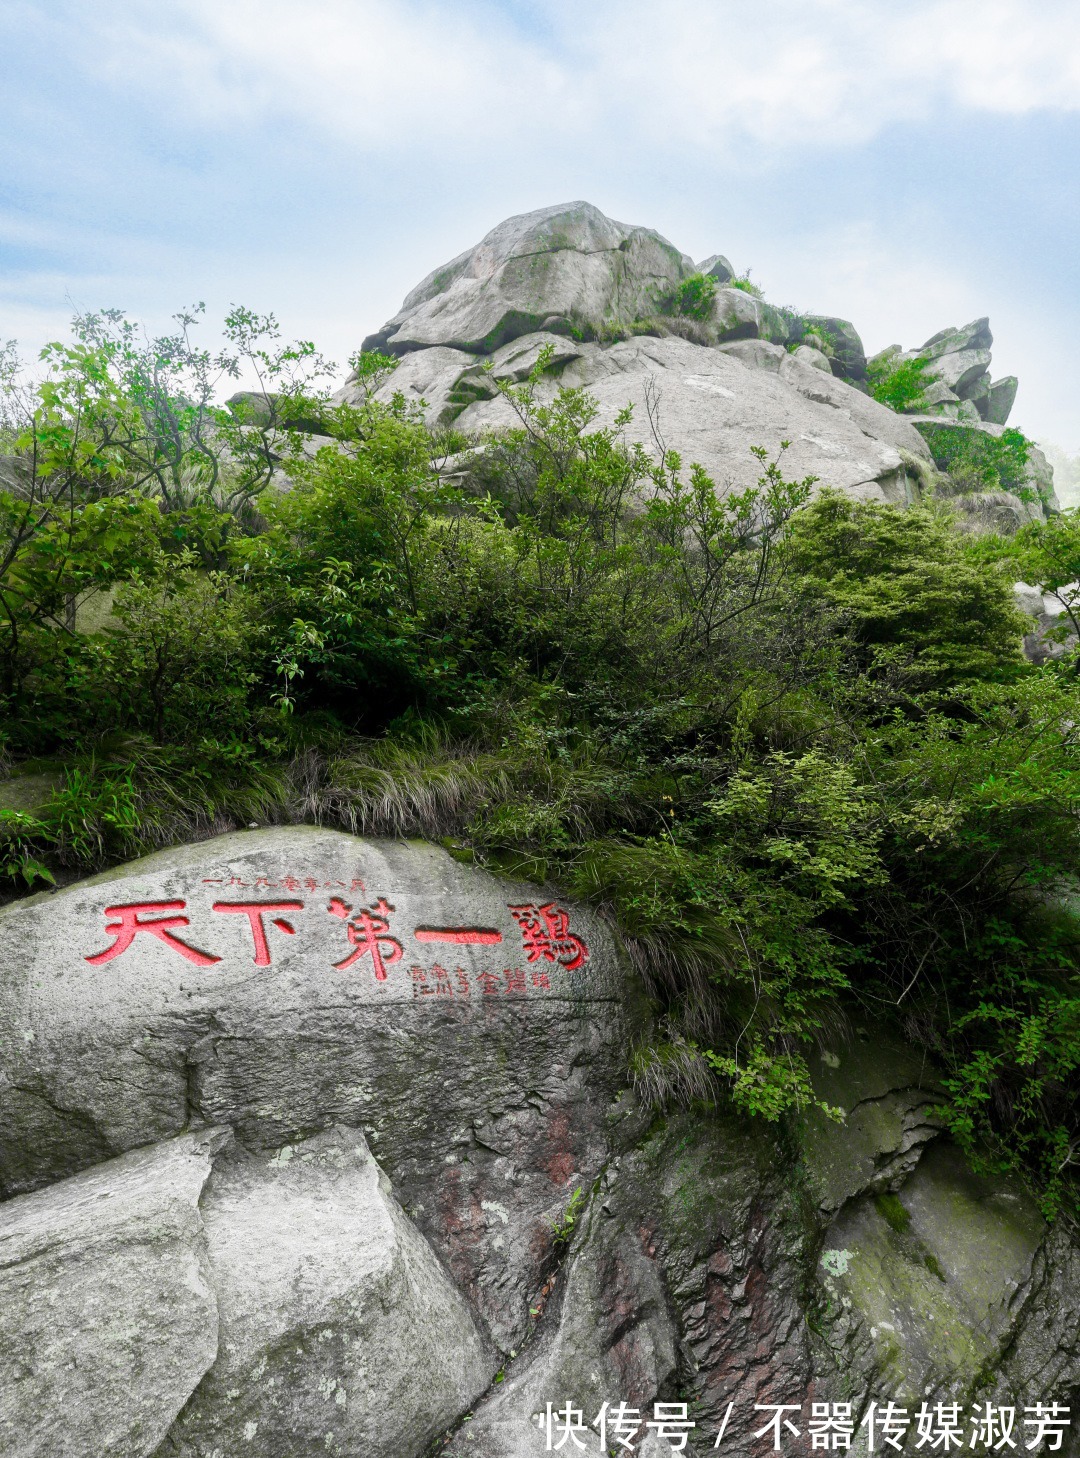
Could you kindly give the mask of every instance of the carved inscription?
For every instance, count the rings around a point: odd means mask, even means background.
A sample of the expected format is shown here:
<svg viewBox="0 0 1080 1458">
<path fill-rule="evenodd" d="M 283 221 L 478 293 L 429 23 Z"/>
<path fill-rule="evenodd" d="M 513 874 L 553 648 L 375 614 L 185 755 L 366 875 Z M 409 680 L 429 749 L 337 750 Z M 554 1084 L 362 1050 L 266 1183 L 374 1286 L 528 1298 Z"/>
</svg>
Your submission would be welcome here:
<svg viewBox="0 0 1080 1458">
<path fill-rule="evenodd" d="M 271 968 L 280 938 L 300 938 L 330 927 L 327 917 L 342 924 L 341 957 L 328 956 L 327 966 L 338 972 L 368 973 L 376 983 L 386 983 L 389 969 L 404 960 L 408 928 L 395 925 L 396 906 L 383 895 L 370 899 L 363 880 L 321 880 L 313 876 L 254 877 L 248 882 L 235 876 L 203 878 L 202 885 L 259 892 L 282 890 L 293 893 L 288 897 L 253 896 L 214 900 L 195 928 L 191 922 L 195 913 L 184 899 L 133 901 L 104 907 L 104 931 L 111 944 L 84 956 L 84 960 L 97 967 L 124 955 L 140 937 L 152 937 L 174 955 L 203 969 L 222 963 L 214 928 L 217 916 L 246 920 L 254 967 Z M 574 973 L 590 956 L 586 942 L 571 930 L 570 913 L 555 903 L 507 905 L 507 932 L 491 926 L 422 924 L 412 929 L 411 940 L 420 945 L 492 948 L 520 938 L 519 952 L 528 966 L 475 971 L 414 962 L 406 971 L 413 998 L 523 997 L 543 994 L 552 988 L 545 962 Z M 324 900 L 318 893 L 330 890 L 351 896 L 332 894 Z M 358 892 L 368 904 L 358 904 L 352 897 Z"/>
</svg>

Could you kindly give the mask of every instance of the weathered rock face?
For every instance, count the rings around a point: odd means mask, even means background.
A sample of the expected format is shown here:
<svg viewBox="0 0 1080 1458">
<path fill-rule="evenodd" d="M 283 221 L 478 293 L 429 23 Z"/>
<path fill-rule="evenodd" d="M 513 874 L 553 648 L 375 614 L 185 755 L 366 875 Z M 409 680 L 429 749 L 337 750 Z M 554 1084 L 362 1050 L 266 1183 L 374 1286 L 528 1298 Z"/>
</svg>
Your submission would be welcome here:
<svg viewBox="0 0 1080 1458">
<path fill-rule="evenodd" d="M 197 1458 L 247 1450 L 283 1457 L 330 1450 L 376 1454 L 420 1451 L 489 1385 L 496 1364 L 463 1298 L 399 1206 L 358 1131 L 334 1129 L 262 1157 L 229 1153 L 230 1132 L 210 1129 L 129 1153 L 49 1189 L 0 1204 L 0 1338 L 10 1379 L 0 1393 L 0 1433 L 6 1458 L 57 1452 L 68 1458 L 155 1453 Z M 388 1431 L 387 1411 L 397 1414 L 397 1432 Z"/>
<path fill-rule="evenodd" d="M 707 319 L 682 319 L 671 313 L 678 284 L 695 270 L 693 262 L 656 233 L 615 222 L 584 202 L 513 217 L 491 231 L 481 243 L 429 276 L 407 297 L 400 312 L 363 345 L 401 355 L 401 363 L 375 397 L 387 403 L 396 393 L 422 409 L 430 426 L 449 425 L 478 434 L 517 423 L 497 384 L 525 380 L 544 348 L 549 351 L 545 388 L 582 385 L 599 399 L 603 425 L 631 402 L 636 414 L 629 433 L 655 455 L 658 451 L 645 406 L 646 389 L 660 389 L 660 422 L 666 447 L 705 467 L 722 490 L 754 484 L 761 470 L 749 447 L 761 444 L 774 453 L 783 439 L 793 442 L 784 470 L 872 499 L 905 503 L 934 478 L 932 462 L 918 433 L 866 396 L 866 358 L 858 334 L 849 322 L 831 315 L 797 317 L 736 286 L 728 259 L 716 254 L 698 266 L 719 284 Z M 359 387 L 350 381 L 340 397 L 352 401 Z M 810 346 L 827 337 L 829 354 Z M 761 371 L 781 377 L 766 382 Z"/>
<path fill-rule="evenodd" d="M 922 414 L 975 424 L 982 420 L 1001 427 L 1007 422 L 1016 394 L 1018 381 L 1012 375 L 992 382 L 989 370 L 993 340 L 988 318 L 982 317 L 960 328 L 950 327 L 934 335 L 918 349 L 904 352 L 899 345 L 891 346 L 874 357 L 874 362 L 892 359 L 898 362 L 920 357 L 928 361 L 927 377 L 931 382 L 923 397 Z"/>
<path fill-rule="evenodd" d="M 265 1154 L 218 1161 L 201 1207 L 211 1282 L 217 1298 L 218 1357 L 176 1419 L 161 1452 L 191 1458 L 210 1458 L 215 1451 L 239 1452 L 261 1434 L 258 1451 L 280 1458 L 330 1451 L 387 1454 L 422 1452 L 490 1383 L 498 1363 L 463 1297 L 398 1203 L 359 1131 L 336 1128 Z"/>
<path fill-rule="evenodd" d="M 445 851 L 417 844 L 363 842 L 334 832 L 293 828 L 235 835 L 163 855 L 10 909 L 0 916 L 0 1178 L 5 1194 L 28 1190 L 137 1146 L 174 1136 L 194 1121 L 230 1126 L 252 1151 L 275 1150 L 290 1140 L 338 1122 L 363 1130 L 401 1197 L 502 1344 L 512 1346 L 526 1330 L 531 1284 L 551 1252 L 551 1225 L 577 1181 L 591 1180 L 607 1155 L 606 1111 L 618 1086 L 635 1011 L 610 933 L 591 915 L 577 909 L 562 932 L 563 910 L 532 891 L 459 866 Z"/>
<path fill-rule="evenodd" d="M 833 372 L 852 382 L 863 382 L 867 376 L 867 360 L 860 336 L 849 321 L 833 316 L 801 315 L 800 327 L 823 330 L 830 337 L 834 363 Z"/>
<path fill-rule="evenodd" d="M 988 422 L 1004 426 L 1007 422 L 1017 393 L 1018 381 L 1016 376 L 1005 376 L 1001 380 L 991 383 L 987 388 L 985 411 L 980 412 Z"/>
<path fill-rule="evenodd" d="M 904 503 L 915 496 L 921 479 L 935 474 L 926 443 L 912 424 L 840 379 L 830 377 L 829 362 L 819 351 L 806 347 L 794 355 L 765 340 L 749 339 L 709 348 L 682 339 L 645 336 L 608 345 L 574 344 L 565 350 L 560 369 L 538 387 L 541 397 L 551 398 L 559 386 L 583 386 L 599 404 L 598 425 L 610 424 L 628 403 L 635 410 L 626 434 L 656 456 L 660 448 L 650 426 L 647 392 L 654 396 L 664 446 L 679 451 L 685 463 L 700 462 L 722 491 L 754 484 L 761 466 L 748 448 L 758 443 L 775 455 L 784 439 L 791 443 L 782 468 L 788 476 L 816 475 L 823 482 L 864 498 Z M 534 362 L 545 336 L 525 336 L 495 356 L 491 374 L 473 366 L 461 371 L 459 352 L 430 350 L 407 358 L 375 397 L 387 400 L 401 387 L 410 399 L 425 399 L 432 424 L 451 415 L 459 429 L 478 434 L 510 428 L 518 423 L 511 406 L 498 393 L 491 377 Z M 440 375 L 423 375 L 426 382 L 419 391 L 412 382 L 427 354 L 449 356 Z"/>
<path fill-rule="evenodd" d="M 587 202 L 575 202 L 512 217 L 497 226 L 476 246 L 430 274 L 406 298 L 400 312 L 363 344 L 366 349 L 377 348 L 400 354 L 438 344 L 484 354 L 519 336 L 556 323 L 561 330 L 632 321 L 656 312 L 661 299 L 671 294 L 681 280 L 694 271 L 693 263 L 653 230 L 616 223 Z"/>
<path fill-rule="evenodd" d="M 787 1452 L 809 1454 L 810 1402 L 901 1401 L 1067 1402 L 1080 1391 L 1080 1251 L 1063 1227 L 1049 1231 L 1022 1190 L 976 1178 L 940 1130 L 938 1081 L 920 1057 L 865 1030 L 821 1057 L 815 1087 L 844 1122 L 811 1111 L 790 1129 L 756 1128 L 706 1109 L 663 1118 L 644 1109 L 624 1087 L 627 1052 L 650 1031 L 648 1007 L 610 932 L 582 909 L 463 866 L 436 848 L 292 829 L 234 835 L 165 854 L 8 909 L 0 917 L 0 1114 L 6 1199 L 0 1202 L 0 1435 L 12 1458 L 207 1458 L 341 1454 L 514 1458 L 547 1452 L 547 1406 L 582 1413 L 581 1452 L 601 1454 L 597 1414 L 626 1403 L 643 1458 L 666 1458 L 676 1445 L 643 1425 L 659 1402 L 694 1425 L 685 1451 L 703 1457 L 725 1424 L 724 1452 L 757 1457 L 762 1403 L 797 1404 Z"/>
<path fill-rule="evenodd" d="M 7 1456 L 60 1453 L 72 1458 L 151 1453 L 215 1359 L 218 1348 L 217 1306 L 198 1205 L 216 1152 L 228 1138 L 228 1131 L 205 1131 L 133 1153 L 41 1192 L 0 1205 L 0 1449 Z"/>
<path fill-rule="evenodd" d="M 1073 603 L 1077 583 L 1067 584 L 1059 592 L 1045 591 L 1039 586 L 1019 582 L 1014 585 L 1017 607 L 1034 620 L 1024 639 L 1024 651 L 1029 660 L 1037 664 L 1062 658 L 1077 647 L 1078 638 L 1066 609 L 1066 602 Z"/>
<path fill-rule="evenodd" d="M 697 265 L 697 271 L 707 275 L 720 284 L 726 283 L 734 277 L 734 268 L 724 255 L 715 254 L 710 256 Z"/>
</svg>

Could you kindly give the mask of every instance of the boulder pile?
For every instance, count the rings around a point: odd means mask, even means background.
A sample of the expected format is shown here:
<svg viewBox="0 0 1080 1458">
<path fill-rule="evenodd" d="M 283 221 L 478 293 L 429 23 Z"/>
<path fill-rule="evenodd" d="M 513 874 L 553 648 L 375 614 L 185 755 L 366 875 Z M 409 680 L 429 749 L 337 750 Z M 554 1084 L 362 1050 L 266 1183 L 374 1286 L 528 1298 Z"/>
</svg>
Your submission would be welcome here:
<svg viewBox="0 0 1080 1458">
<path fill-rule="evenodd" d="M 760 444 L 773 456 L 789 441 L 783 469 L 790 476 L 811 475 L 861 498 L 905 504 L 935 475 L 927 447 L 914 426 L 866 394 L 866 355 L 854 326 L 840 318 L 796 314 L 770 305 L 718 255 L 697 264 L 652 230 L 616 223 L 590 204 L 578 202 L 513 217 L 492 230 L 479 244 L 430 274 L 405 300 L 400 311 L 363 343 L 401 361 L 376 397 L 389 401 L 396 392 L 422 408 L 429 423 L 477 435 L 516 424 L 514 413 L 496 386 L 525 379 L 545 348 L 550 352 L 540 394 L 552 394 L 558 385 L 583 387 L 599 401 L 598 425 L 609 425 L 629 402 L 634 408 L 627 434 L 656 457 L 664 447 L 704 466 L 722 492 L 754 484 L 761 470 L 749 447 Z M 710 284 L 685 313 L 680 287 L 704 276 Z M 350 381 L 340 398 L 357 399 L 359 386 Z"/>
<path fill-rule="evenodd" d="M 549 399 L 560 385 L 583 388 L 598 403 L 597 427 L 611 426 L 628 404 L 633 410 L 624 435 L 657 459 L 666 449 L 704 467 L 720 493 L 752 487 L 761 473 L 752 446 L 783 457 L 787 477 L 810 477 L 860 499 L 905 505 L 940 485 L 940 469 L 925 438 L 927 423 L 1001 434 L 1016 395 L 1015 377 L 991 381 L 989 320 L 941 331 L 915 352 L 892 346 L 868 363 L 859 334 L 848 320 L 775 307 L 720 254 L 695 263 L 654 230 L 617 223 L 586 202 L 575 202 L 513 217 L 494 228 L 480 243 L 431 273 L 407 296 L 397 314 L 364 340 L 364 349 L 387 353 L 399 362 L 375 396 L 387 402 L 397 395 L 419 408 L 434 429 L 451 426 L 474 442 L 520 424 L 500 386 L 524 382 L 544 354 L 538 397 Z M 991 520 L 1009 528 L 1055 508 L 1051 469 L 1035 450 L 1031 453 L 1032 509 L 1013 493 L 995 511 L 983 500 L 961 510 L 972 529 L 983 530 Z M 923 399 L 909 411 L 899 413 L 869 397 L 869 369 L 918 359 L 925 364 Z M 356 402 L 366 387 L 354 376 L 338 398 Z"/>
<path fill-rule="evenodd" d="M 918 349 L 905 352 L 899 345 L 893 345 L 872 358 L 871 364 L 895 364 L 915 360 L 926 361 L 925 375 L 931 382 L 920 404 L 912 408 L 913 413 L 975 423 L 982 421 L 998 426 L 1006 425 L 1015 400 L 1018 384 L 1016 376 L 1007 376 L 992 382 L 990 373 L 992 337 L 988 318 L 982 317 L 961 328 L 949 327 L 932 336 Z"/>
</svg>

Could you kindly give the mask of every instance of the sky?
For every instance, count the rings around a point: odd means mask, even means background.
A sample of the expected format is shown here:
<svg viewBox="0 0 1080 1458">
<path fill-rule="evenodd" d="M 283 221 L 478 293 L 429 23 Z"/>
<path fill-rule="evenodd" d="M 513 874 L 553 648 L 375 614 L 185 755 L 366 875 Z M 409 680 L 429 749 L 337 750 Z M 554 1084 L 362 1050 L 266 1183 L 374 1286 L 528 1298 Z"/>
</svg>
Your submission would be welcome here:
<svg viewBox="0 0 1080 1458">
<path fill-rule="evenodd" d="M 621 221 L 655 228 L 695 259 L 722 252 L 776 303 L 852 319 L 870 353 L 895 342 L 912 348 L 940 329 L 989 314 L 995 339 L 993 373 L 1021 379 L 1011 424 L 1075 453 L 1080 446 L 1080 4 L 1073 0 L 417 0 L 0 0 L 0 339 L 17 338 L 27 356 L 64 332 L 72 311 L 116 306 L 163 333 L 173 312 L 201 299 L 218 320 L 233 302 L 275 313 L 286 336 L 307 338 L 343 362 L 425 274 L 471 245 L 507 215 L 582 198 Z"/>
</svg>

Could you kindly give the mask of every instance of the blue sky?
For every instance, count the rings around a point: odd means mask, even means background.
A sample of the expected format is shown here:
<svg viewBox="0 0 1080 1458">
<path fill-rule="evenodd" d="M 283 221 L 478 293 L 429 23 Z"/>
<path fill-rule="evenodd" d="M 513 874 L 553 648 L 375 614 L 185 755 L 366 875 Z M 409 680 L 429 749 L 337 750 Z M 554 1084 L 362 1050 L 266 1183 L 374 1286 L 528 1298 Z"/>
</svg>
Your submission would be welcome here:
<svg viewBox="0 0 1080 1458">
<path fill-rule="evenodd" d="M 516 0 L 48 0 L 0 0 L 0 338 L 18 337 L 28 353 L 63 331 L 72 307 L 120 306 L 155 329 L 198 298 L 218 317 L 232 301 L 276 312 L 287 334 L 313 338 L 333 358 L 344 359 L 426 272 L 473 243 L 507 214 L 583 197 L 622 221 L 655 227 L 695 258 L 722 251 L 763 285 L 770 300 L 852 318 L 870 351 L 895 341 L 911 347 L 942 327 L 989 313 L 995 336 L 994 371 L 1022 381 L 1013 421 L 1036 437 L 1080 449 L 1080 4 L 1070 0 Z"/>
</svg>

